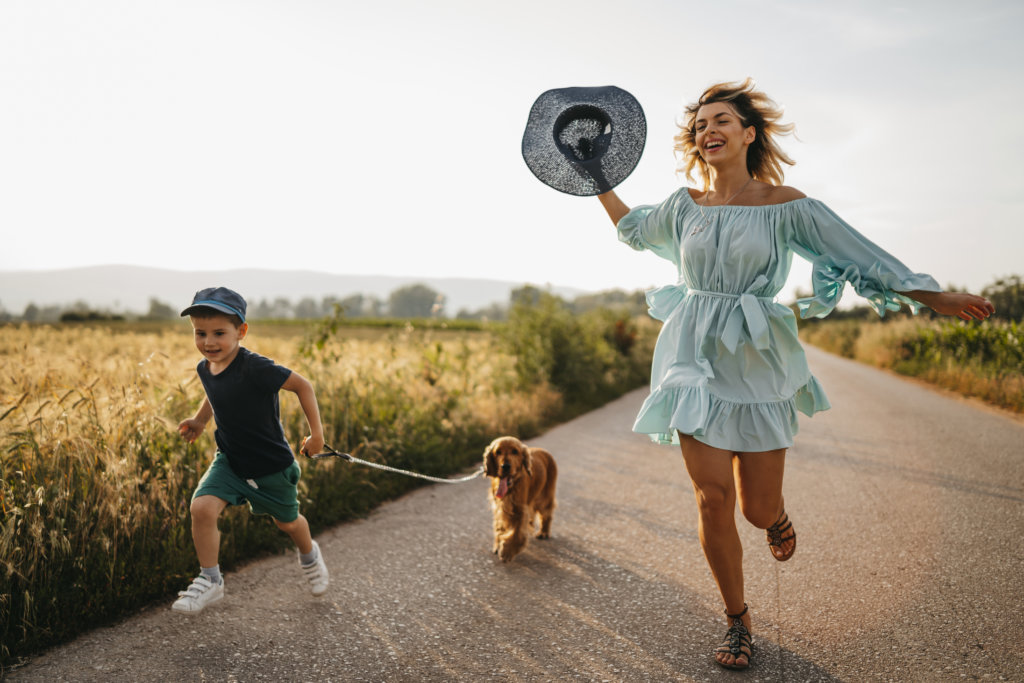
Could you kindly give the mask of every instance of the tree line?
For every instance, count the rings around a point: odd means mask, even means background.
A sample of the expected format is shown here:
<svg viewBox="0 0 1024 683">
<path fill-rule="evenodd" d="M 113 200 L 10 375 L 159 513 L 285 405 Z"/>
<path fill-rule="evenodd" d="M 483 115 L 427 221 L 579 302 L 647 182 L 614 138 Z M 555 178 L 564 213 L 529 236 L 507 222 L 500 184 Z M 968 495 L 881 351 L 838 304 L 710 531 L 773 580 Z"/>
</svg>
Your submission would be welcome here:
<svg viewBox="0 0 1024 683">
<path fill-rule="evenodd" d="M 318 319 L 334 315 L 339 311 L 347 318 L 400 318 L 498 321 L 507 320 L 510 311 L 517 303 L 536 304 L 547 291 L 535 286 L 525 285 L 512 291 L 508 303 L 497 302 L 477 310 L 461 310 L 449 316 L 446 296 L 423 283 L 396 288 L 386 299 L 364 294 L 353 294 L 346 297 L 325 296 L 319 300 L 309 297 L 294 301 L 281 297 L 250 302 L 248 313 L 249 319 Z M 0 306 L 0 322 L 34 322 L 38 323 L 119 320 L 161 321 L 179 318 L 179 309 L 152 297 L 146 313 L 120 313 L 94 308 L 81 301 L 62 306 L 28 304 L 21 314 L 9 313 Z M 1024 320 L 1024 275 L 1010 275 L 997 279 L 982 289 L 981 294 L 992 301 L 996 308 L 995 318 L 1019 322 Z M 646 309 L 645 292 L 613 289 L 593 294 L 582 295 L 563 303 L 571 312 L 580 313 L 602 308 L 619 308 L 628 310 L 631 315 L 644 313 Z M 877 317 L 868 306 L 834 311 L 829 319 Z M 923 309 L 923 314 L 928 315 L 931 311 Z"/>
<path fill-rule="evenodd" d="M 462 309 L 451 316 L 447 309 L 447 296 L 424 284 L 413 284 L 395 289 L 386 299 L 359 293 L 344 297 L 326 296 L 318 300 L 312 297 L 305 297 L 295 301 L 282 297 L 256 300 L 249 303 L 247 319 L 317 319 L 331 316 L 340 311 L 346 318 L 385 318 L 446 319 L 496 321 L 506 320 L 511 309 L 518 303 L 535 304 L 546 292 L 538 287 L 527 285 L 513 290 L 507 303 L 498 302 L 474 311 Z M 129 320 L 134 321 L 157 321 L 178 319 L 180 309 L 152 297 L 146 313 L 124 313 L 94 308 L 82 300 L 66 305 L 37 305 L 30 302 L 20 315 L 0 309 L 0 322 L 24 322 L 37 323 Z M 604 292 L 582 295 L 564 304 L 576 314 L 600 308 L 626 308 L 633 314 L 643 313 L 646 309 L 644 293 L 640 291 L 609 290 Z"/>
</svg>

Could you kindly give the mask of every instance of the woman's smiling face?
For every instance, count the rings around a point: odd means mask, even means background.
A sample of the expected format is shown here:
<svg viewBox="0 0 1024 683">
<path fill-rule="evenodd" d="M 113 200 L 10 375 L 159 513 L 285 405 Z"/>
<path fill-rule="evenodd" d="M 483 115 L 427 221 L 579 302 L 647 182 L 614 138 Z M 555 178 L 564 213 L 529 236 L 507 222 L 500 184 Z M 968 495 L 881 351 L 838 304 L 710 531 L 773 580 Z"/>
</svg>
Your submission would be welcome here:
<svg viewBox="0 0 1024 683">
<path fill-rule="evenodd" d="M 738 153 L 745 153 L 746 146 L 754 139 L 755 130 L 753 126 L 744 127 L 740 118 L 731 105 L 725 102 L 713 102 L 700 107 L 694 121 L 694 138 L 698 149 L 703 159 L 711 165 L 729 158 Z"/>
</svg>

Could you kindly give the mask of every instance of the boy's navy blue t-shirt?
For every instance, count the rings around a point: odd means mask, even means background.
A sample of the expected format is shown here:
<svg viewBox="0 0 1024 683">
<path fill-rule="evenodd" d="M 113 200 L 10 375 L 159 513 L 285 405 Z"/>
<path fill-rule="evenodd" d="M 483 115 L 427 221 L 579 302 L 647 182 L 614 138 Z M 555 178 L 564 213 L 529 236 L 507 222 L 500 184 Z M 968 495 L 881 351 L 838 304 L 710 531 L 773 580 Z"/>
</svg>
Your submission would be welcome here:
<svg viewBox="0 0 1024 683">
<path fill-rule="evenodd" d="M 216 424 L 215 439 L 219 451 L 225 454 L 233 471 L 242 478 L 257 478 L 281 471 L 290 466 L 295 457 L 286 439 L 280 417 L 279 390 L 292 371 L 241 346 L 238 354 L 225 370 L 215 376 L 210 372 L 208 360 L 204 359 L 197 365 L 197 371 L 213 409 Z"/>
</svg>

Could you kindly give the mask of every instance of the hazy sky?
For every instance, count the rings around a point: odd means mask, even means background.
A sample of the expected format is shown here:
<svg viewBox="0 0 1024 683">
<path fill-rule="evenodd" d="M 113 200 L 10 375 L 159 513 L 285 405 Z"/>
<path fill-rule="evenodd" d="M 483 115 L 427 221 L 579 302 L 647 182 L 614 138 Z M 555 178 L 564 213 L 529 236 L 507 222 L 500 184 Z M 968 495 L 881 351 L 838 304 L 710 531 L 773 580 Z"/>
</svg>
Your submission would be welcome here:
<svg viewBox="0 0 1024 683">
<path fill-rule="evenodd" d="M 685 180 L 676 174 L 671 140 L 681 108 L 711 83 L 750 76 L 782 106 L 798 132 L 783 145 L 797 161 L 785 180 L 832 208 L 915 270 L 932 274 L 939 282 L 979 289 L 1001 275 L 1024 272 L 1024 123 L 1024 4 L 1018 0 L 827 2 L 526 0 L 232 0 L 0 0 L 0 271 L 121 263 L 189 270 L 265 267 L 346 273 L 478 277 L 595 289 L 648 287 L 675 280 L 672 264 L 620 244 L 597 199 L 560 194 L 536 180 L 521 159 L 520 144 L 529 109 L 543 90 L 572 86 L 617 85 L 636 95 L 648 119 L 648 143 L 638 169 L 616 190 L 628 204 L 657 203 Z M 809 268 L 799 263 L 786 291 L 808 284 Z"/>
</svg>

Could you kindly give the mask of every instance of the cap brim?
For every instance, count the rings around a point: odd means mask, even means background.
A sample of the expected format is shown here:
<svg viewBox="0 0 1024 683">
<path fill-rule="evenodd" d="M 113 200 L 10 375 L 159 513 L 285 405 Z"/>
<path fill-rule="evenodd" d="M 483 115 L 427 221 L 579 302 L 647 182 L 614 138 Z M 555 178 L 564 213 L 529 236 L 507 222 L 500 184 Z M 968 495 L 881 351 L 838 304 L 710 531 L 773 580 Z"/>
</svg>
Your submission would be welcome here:
<svg viewBox="0 0 1024 683">
<path fill-rule="evenodd" d="M 185 309 L 181 312 L 180 317 L 184 317 L 192 315 L 198 312 L 208 311 L 209 309 L 213 309 L 228 315 L 233 315 L 237 316 L 245 323 L 245 316 L 238 311 L 228 306 L 214 302 L 209 303 L 195 304 Z"/>
</svg>

